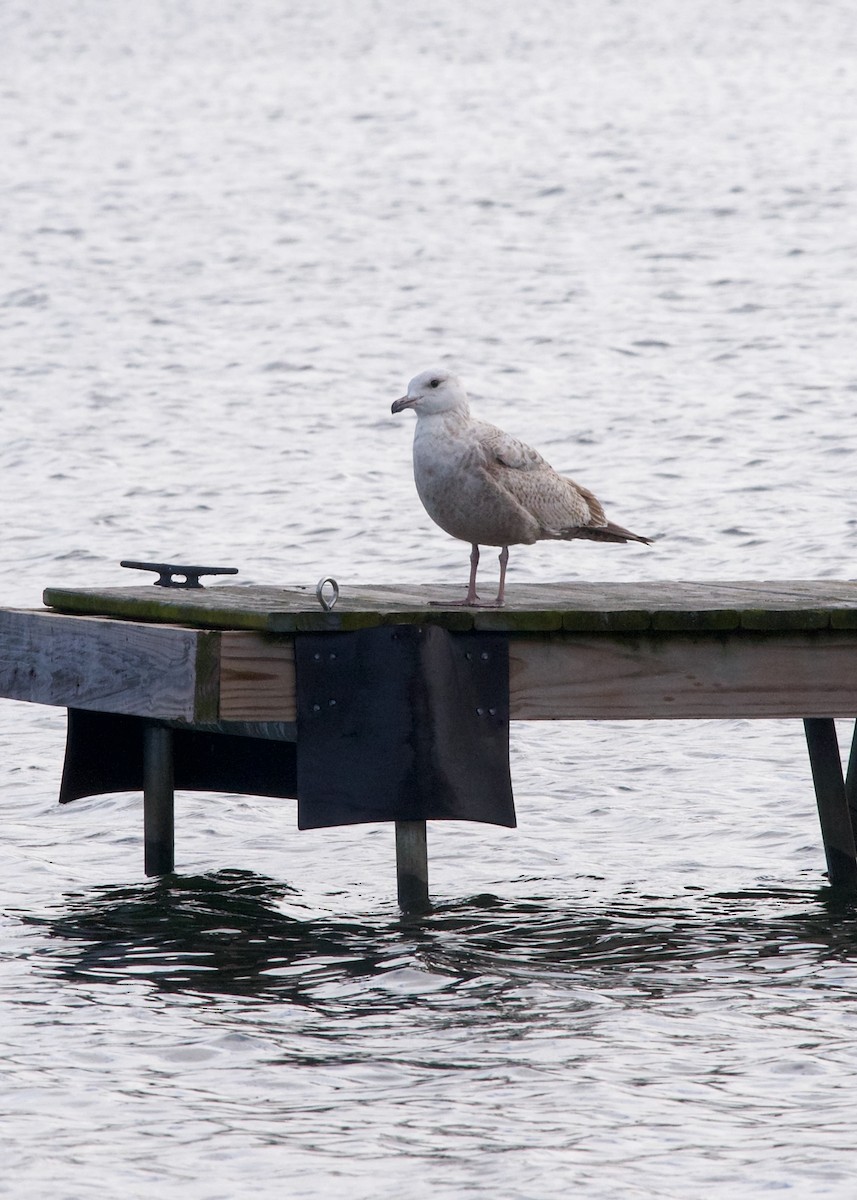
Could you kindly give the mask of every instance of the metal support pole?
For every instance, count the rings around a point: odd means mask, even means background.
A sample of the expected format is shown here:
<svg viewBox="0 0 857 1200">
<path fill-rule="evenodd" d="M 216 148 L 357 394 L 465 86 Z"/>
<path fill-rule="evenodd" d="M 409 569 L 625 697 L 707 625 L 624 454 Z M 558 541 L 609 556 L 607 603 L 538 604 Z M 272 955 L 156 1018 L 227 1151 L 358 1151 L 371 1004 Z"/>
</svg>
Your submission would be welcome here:
<svg viewBox="0 0 857 1200">
<path fill-rule="evenodd" d="M 405 913 L 425 913 L 431 910 L 428 888 L 427 836 L 425 821 L 395 821 L 398 904 Z"/>
<path fill-rule="evenodd" d="M 144 828 L 144 870 L 147 875 L 162 875 L 174 871 L 174 789 L 172 731 L 163 725 L 145 724 L 143 730 Z"/>
<path fill-rule="evenodd" d="M 807 718 L 804 723 L 828 869 L 828 874 L 831 885 L 851 891 L 857 891 L 857 853 L 842 768 L 834 720 L 830 718 Z"/>
</svg>

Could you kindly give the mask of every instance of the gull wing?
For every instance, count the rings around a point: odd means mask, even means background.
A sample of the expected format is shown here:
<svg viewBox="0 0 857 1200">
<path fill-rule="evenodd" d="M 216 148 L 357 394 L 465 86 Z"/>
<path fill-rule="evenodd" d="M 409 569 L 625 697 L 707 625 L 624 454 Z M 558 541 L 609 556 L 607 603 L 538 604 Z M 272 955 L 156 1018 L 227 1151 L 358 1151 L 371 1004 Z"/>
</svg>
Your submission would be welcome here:
<svg viewBox="0 0 857 1200">
<path fill-rule="evenodd" d="M 552 469 L 542 455 L 525 443 L 494 426 L 483 422 L 474 422 L 474 428 L 485 457 L 485 465 L 489 470 L 492 465 L 504 467 L 514 470 L 529 471 L 543 468 Z"/>
<path fill-rule="evenodd" d="M 603 508 L 593 493 L 557 473 L 542 455 L 525 443 L 490 425 L 479 422 L 476 431 L 483 458 L 484 469 L 495 485 L 510 496 L 538 523 L 542 537 L 569 537 L 575 529 L 607 525 Z"/>
</svg>

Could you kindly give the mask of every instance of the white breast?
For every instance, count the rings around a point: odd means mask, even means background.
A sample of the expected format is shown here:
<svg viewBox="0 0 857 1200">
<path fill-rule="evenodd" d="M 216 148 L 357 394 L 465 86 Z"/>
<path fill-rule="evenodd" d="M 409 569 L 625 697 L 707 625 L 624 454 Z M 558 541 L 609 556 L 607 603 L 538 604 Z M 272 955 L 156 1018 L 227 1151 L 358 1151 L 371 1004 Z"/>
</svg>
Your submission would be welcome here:
<svg viewBox="0 0 857 1200">
<path fill-rule="evenodd" d="M 471 543 L 499 546 L 536 541 L 539 536 L 537 523 L 514 499 L 498 488 L 486 470 L 486 456 L 480 435 L 480 424 L 458 413 L 441 413 L 419 417 L 416 427 L 413 452 L 415 482 L 420 498 L 431 519 L 452 536 Z"/>
</svg>

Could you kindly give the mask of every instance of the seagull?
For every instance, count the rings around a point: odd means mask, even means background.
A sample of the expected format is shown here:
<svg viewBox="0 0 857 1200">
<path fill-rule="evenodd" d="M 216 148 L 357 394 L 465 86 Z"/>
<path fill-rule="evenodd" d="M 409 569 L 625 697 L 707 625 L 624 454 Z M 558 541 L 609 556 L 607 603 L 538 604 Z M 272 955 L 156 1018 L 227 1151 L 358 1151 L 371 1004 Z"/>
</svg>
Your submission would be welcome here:
<svg viewBox="0 0 857 1200">
<path fill-rule="evenodd" d="M 501 546 L 499 588 L 495 601 L 482 602 L 485 607 L 501 607 L 504 602 L 505 578 L 510 545 L 529 544 L 545 539 L 651 543 L 649 539 L 608 521 L 601 504 L 589 490 L 557 473 L 537 451 L 496 427 L 471 417 L 467 395 L 457 375 L 438 367 L 417 375 L 409 383 L 406 395 L 392 403 L 392 414 L 413 408 L 417 417 L 413 447 L 414 478 L 418 494 L 430 518 L 452 537 L 471 543 L 469 586 L 464 600 L 450 602 L 462 606 L 479 606 L 476 581 L 480 545 Z"/>
</svg>

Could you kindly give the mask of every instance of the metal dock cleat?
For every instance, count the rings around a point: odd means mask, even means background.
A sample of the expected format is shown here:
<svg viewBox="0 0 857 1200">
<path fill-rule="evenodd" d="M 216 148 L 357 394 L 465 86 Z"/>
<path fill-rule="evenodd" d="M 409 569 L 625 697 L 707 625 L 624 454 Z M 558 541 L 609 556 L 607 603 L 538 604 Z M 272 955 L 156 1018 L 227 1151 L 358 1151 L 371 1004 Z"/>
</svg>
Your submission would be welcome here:
<svg viewBox="0 0 857 1200">
<path fill-rule="evenodd" d="M 204 586 L 200 581 L 201 575 L 238 575 L 238 569 L 230 567 L 213 567 L 190 565 L 121 560 L 120 567 L 156 572 L 160 577 L 152 582 L 156 586 L 171 588 L 200 588 Z"/>
</svg>

